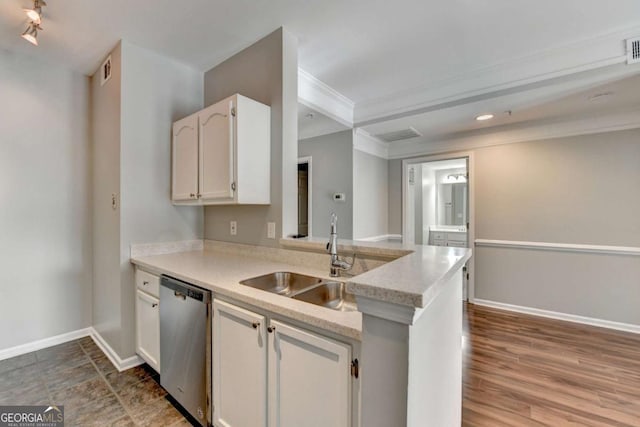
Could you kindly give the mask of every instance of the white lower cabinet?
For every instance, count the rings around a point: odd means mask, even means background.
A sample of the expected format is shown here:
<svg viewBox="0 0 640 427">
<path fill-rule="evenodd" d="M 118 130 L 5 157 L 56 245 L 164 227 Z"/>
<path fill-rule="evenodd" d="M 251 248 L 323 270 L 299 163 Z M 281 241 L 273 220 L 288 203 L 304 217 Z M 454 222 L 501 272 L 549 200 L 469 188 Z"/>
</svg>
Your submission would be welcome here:
<svg viewBox="0 0 640 427">
<path fill-rule="evenodd" d="M 136 290 L 136 302 L 135 306 L 136 316 L 136 351 L 155 371 L 160 372 L 160 334 L 159 303 L 159 299 L 147 293 L 140 290 Z"/>
<path fill-rule="evenodd" d="M 274 320 L 267 321 L 266 317 L 223 301 L 213 300 L 213 371 L 213 425 L 220 427 L 349 427 L 352 423 L 352 401 L 351 346 L 317 334 Z"/>
<path fill-rule="evenodd" d="M 213 416 L 213 424 L 220 427 L 247 426 L 265 426 L 267 406 L 267 347 L 265 317 L 219 300 L 213 300 L 213 348 L 212 352 L 213 400 L 214 407 Z"/>
<path fill-rule="evenodd" d="M 272 331 L 269 335 L 269 427 L 323 427 L 327 426 L 338 427 L 346 427 L 351 425 L 351 380 L 350 373 L 351 349 L 348 345 L 272 320 L 269 325 Z"/>
</svg>

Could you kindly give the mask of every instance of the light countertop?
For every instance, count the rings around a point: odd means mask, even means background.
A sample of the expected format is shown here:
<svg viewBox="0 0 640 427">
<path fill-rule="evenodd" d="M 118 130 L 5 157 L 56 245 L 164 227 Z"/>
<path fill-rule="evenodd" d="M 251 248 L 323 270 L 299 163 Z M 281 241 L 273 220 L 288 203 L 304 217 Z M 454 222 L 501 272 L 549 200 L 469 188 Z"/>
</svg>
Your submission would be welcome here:
<svg viewBox="0 0 640 427">
<path fill-rule="evenodd" d="M 131 259 L 132 263 L 156 274 L 165 274 L 212 291 L 221 296 L 225 296 L 298 321 L 347 337 L 360 340 L 362 320 L 361 312 L 341 312 L 238 284 L 242 280 L 278 271 L 289 271 L 329 279 L 328 268 L 321 270 L 285 262 L 276 262 L 243 254 L 225 253 L 219 250 L 201 250 L 160 255 L 135 257 Z"/>
<path fill-rule="evenodd" d="M 243 245 L 243 253 L 212 242 L 204 245 L 204 250 L 199 250 L 157 255 L 132 257 L 131 262 L 153 273 L 169 275 L 212 291 L 217 294 L 258 307 L 264 310 L 357 340 L 361 340 L 362 318 L 361 312 L 340 312 L 239 284 L 241 280 L 279 271 L 289 271 L 329 279 L 329 266 L 318 268 L 301 261 L 306 252 L 325 253 L 326 239 L 306 238 L 302 239 L 281 239 L 280 243 L 284 250 Z M 354 253 L 361 257 L 375 257 L 389 262 L 356 276 L 340 278 L 345 282 L 349 293 L 385 302 L 424 309 L 433 300 L 440 290 L 462 267 L 471 256 L 471 250 L 462 248 L 410 245 L 394 242 L 368 242 L 339 240 L 339 254 L 348 258 Z M 277 260 L 267 255 L 267 251 L 280 251 L 285 255 Z"/>
<path fill-rule="evenodd" d="M 381 266 L 359 275 L 346 279 L 348 292 L 356 295 L 387 302 L 419 308 L 425 308 L 438 293 L 440 289 L 471 258 L 471 249 L 450 247 L 411 245 L 394 242 L 368 242 L 339 240 L 339 251 L 342 256 L 349 256 L 353 253 L 373 255 L 383 257 L 395 257 L 397 258 Z M 321 250 L 326 244 L 326 239 L 307 238 L 305 239 L 281 239 L 280 243 L 286 247 L 310 250 L 315 248 Z"/>
</svg>

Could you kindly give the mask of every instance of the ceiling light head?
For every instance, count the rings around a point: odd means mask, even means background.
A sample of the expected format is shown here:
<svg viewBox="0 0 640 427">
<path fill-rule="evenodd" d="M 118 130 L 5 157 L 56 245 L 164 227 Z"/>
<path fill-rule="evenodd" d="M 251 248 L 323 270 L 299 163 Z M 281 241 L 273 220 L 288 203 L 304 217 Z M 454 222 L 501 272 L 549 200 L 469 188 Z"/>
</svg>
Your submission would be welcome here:
<svg viewBox="0 0 640 427">
<path fill-rule="evenodd" d="M 488 113 L 490 114 L 484 114 L 480 115 L 475 118 L 478 121 L 484 121 L 489 120 L 495 117 L 493 116 L 495 115 Z"/>
<path fill-rule="evenodd" d="M 37 23 L 33 22 L 31 22 L 28 27 L 21 36 L 23 38 L 31 43 L 36 46 L 38 45 L 37 36 L 37 32 L 42 29 L 41 28 Z"/>
<path fill-rule="evenodd" d="M 42 7 L 47 5 L 44 0 L 34 0 L 34 4 L 33 8 L 29 9 L 23 9 L 31 21 L 39 24 L 41 23 Z"/>
</svg>

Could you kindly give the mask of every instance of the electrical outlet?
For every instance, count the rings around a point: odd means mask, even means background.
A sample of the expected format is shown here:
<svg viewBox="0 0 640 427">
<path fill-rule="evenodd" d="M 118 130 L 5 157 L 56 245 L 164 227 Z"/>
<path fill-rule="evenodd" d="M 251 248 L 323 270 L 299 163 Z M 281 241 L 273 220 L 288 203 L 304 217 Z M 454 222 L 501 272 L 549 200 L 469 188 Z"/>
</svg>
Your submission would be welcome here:
<svg viewBox="0 0 640 427">
<path fill-rule="evenodd" d="M 237 236 L 237 222 L 235 221 L 231 221 L 230 224 L 230 234 L 235 236 L 236 234 Z"/>
<path fill-rule="evenodd" d="M 270 239 L 275 239 L 276 237 L 276 223 L 274 222 L 268 222 L 268 236 L 266 236 Z"/>
</svg>

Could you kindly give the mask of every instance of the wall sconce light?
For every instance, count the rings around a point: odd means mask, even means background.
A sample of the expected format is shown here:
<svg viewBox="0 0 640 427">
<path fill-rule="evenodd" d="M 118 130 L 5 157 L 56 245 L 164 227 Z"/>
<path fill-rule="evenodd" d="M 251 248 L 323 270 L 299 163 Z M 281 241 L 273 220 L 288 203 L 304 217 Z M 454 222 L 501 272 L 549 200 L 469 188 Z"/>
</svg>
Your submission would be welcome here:
<svg viewBox="0 0 640 427">
<path fill-rule="evenodd" d="M 38 46 L 37 37 L 38 30 L 43 31 L 40 25 L 42 21 L 42 7 L 47 5 L 44 0 L 33 0 L 34 5 L 32 9 L 23 9 L 27 15 L 30 21 L 27 28 L 21 36 L 23 38 L 33 44 Z"/>
</svg>

